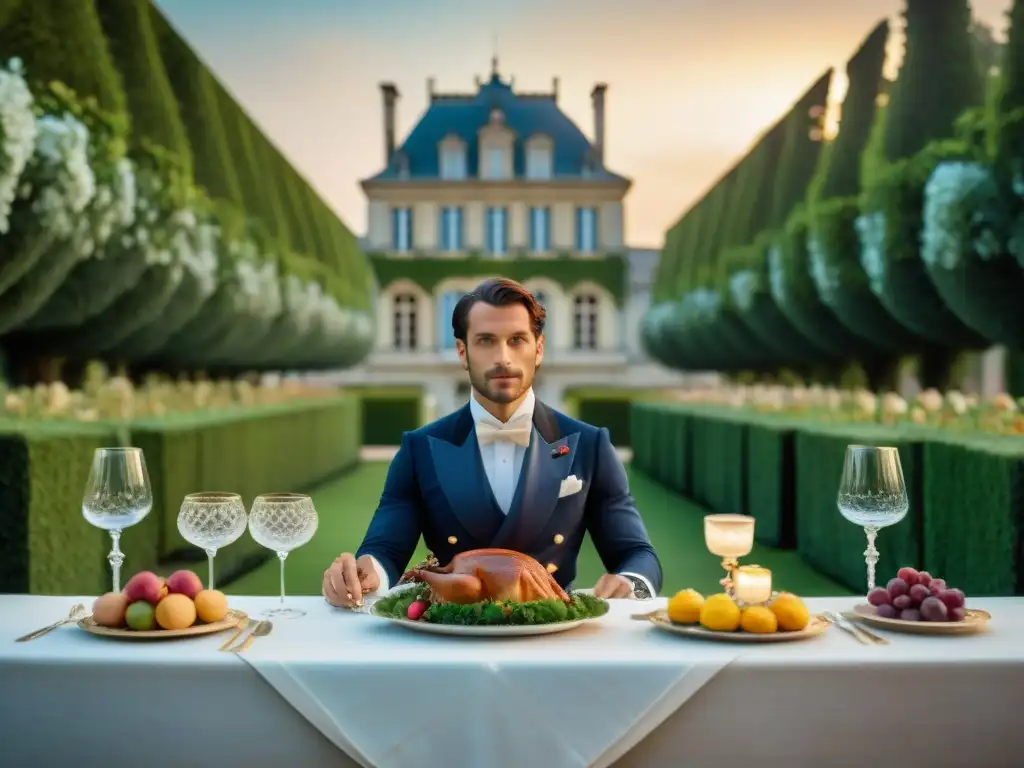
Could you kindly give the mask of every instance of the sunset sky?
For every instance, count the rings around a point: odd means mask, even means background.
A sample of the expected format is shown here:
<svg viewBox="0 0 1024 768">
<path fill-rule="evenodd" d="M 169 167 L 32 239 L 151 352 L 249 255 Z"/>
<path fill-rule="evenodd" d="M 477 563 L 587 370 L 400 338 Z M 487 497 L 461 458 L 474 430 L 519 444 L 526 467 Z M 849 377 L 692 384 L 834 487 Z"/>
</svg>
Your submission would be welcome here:
<svg viewBox="0 0 1024 768">
<path fill-rule="evenodd" d="M 517 90 L 550 90 L 553 76 L 560 79 L 560 107 L 590 136 L 594 128 L 589 93 L 595 81 L 608 82 L 606 165 L 635 181 L 627 202 L 627 241 L 634 247 L 660 247 L 664 231 L 765 127 L 784 113 L 800 93 L 830 65 L 841 69 L 873 24 L 887 16 L 898 22 L 901 0 L 519 0 L 515 2 L 438 0 L 157 0 L 158 4 L 266 132 L 357 234 L 366 232 L 366 211 L 358 180 L 376 172 L 383 164 L 382 110 L 378 83 L 390 79 L 399 88 L 398 129 L 403 138 L 427 106 L 427 77 L 435 77 L 438 91 L 472 91 L 475 75 L 487 77 L 496 47 L 503 76 L 514 76 Z M 1009 0 L 973 0 L 974 13 L 1003 36 Z M 840 99 L 845 84 L 840 77 L 832 96 Z M 893 55 L 898 58 L 903 40 L 894 40 Z"/>
</svg>

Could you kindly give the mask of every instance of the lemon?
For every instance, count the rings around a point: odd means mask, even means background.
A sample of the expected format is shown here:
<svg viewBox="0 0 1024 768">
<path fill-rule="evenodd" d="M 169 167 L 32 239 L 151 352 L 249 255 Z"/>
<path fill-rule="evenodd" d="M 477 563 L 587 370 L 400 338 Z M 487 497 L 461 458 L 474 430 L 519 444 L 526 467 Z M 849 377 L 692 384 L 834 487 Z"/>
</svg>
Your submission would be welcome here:
<svg viewBox="0 0 1024 768">
<path fill-rule="evenodd" d="M 778 623 L 775 615 L 768 607 L 756 605 L 745 608 L 742 612 L 740 624 L 741 629 L 745 632 L 756 634 L 768 634 L 775 633 L 778 628 Z"/>
<path fill-rule="evenodd" d="M 682 624 L 697 624 L 700 620 L 701 610 L 705 600 L 701 594 L 692 589 L 687 589 L 679 592 L 669 600 L 667 608 L 668 617 L 673 623 Z"/>
<path fill-rule="evenodd" d="M 700 622 L 706 629 L 714 631 L 734 631 L 740 627 L 741 612 L 738 606 L 729 595 L 723 593 L 710 596 L 706 598 L 700 612 Z"/>
<path fill-rule="evenodd" d="M 779 629 L 783 631 L 801 631 L 808 625 L 810 618 L 809 610 L 800 598 L 790 593 L 782 593 L 775 598 L 770 607 L 777 620 Z"/>
</svg>

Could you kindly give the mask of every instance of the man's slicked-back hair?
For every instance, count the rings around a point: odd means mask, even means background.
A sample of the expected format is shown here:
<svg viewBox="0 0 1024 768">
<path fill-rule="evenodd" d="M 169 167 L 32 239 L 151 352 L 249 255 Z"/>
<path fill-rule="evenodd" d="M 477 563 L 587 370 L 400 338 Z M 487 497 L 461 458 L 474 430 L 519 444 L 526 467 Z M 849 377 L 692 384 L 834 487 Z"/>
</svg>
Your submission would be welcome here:
<svg viewBox="0 0 1024 768">
<path fill-rule="evenodd" d="M 545 310 L 532 294 L 518 282 L 505 278 L 492 278 L 481 283 L 469 293 L 460 298 L 454 309 L 452 317 L 452 326 L 455 338 L 466 343 L 468 334 L 469 312 L 476 303 L 481 302 L 497 307 L 520 304 L 526 308 L 530 318 L 531 331 L 535 337 L 540 337 L 543 332 L 546 316 Z"/>
</svg>

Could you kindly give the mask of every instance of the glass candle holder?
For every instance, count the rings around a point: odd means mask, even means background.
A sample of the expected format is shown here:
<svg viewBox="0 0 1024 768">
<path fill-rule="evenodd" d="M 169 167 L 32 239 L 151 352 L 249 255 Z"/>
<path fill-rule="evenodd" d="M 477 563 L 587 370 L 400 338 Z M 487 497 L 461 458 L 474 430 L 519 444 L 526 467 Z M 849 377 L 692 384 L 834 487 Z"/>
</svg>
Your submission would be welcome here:
<svg viewBox="0 0 1024 768">
<path fill-rule="evenodd" d="M 730 514 L 705 515 L 704 523 L 705 542 L 708 550 L 722 559 L 721 564 L 727 575 L 720 582 L 727 594 L 733 595 L 733 576 L 738 564 L 738 559 L 750 553 L 753 549 L 755 520 L 751 516 Z"/>
<path fill-rule="evenodd" d="M 770 600 L 772 593 L 772 574 L 770 570 L 756 565 L 738 567 L 733 575 L 735 598 L 740 601 L 749 605 L 765 603 Z"/>
</svg>

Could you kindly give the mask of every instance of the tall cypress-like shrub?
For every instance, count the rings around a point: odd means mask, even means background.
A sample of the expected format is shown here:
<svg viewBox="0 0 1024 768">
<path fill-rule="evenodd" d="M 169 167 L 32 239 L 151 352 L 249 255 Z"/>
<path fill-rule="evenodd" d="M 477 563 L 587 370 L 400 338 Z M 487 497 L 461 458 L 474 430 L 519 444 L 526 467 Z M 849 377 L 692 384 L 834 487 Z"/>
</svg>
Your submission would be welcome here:
<svg viewBox="0 0 1024 768">
<path fill-rule="evenodd" d="M 830 68 L 803 94 L 779 125 L 777 161 L 772 173 L 766 176 L 765 185 L 761 192 L 764 203 L 759 215 L 751 223 L 757 230 L 752 242 L 736 255 L 736 263 L 729 277 L 731 297 L 741 318 L 750 332 L 767 348 L 775 350 L 780 364 L 810 366 L 832 358 L 827 347 L 817 345 L 792 325 L 777 305 L 771 292 L 769 266 L 770 253 L 790 212 L 804 196 L 815 171 L 822 143 L 824 119 L 832 77 Z"/>
<path fill-rule="evenodd" d="M 124 138 L 128 128 L 125 92 L 110 53 L 92 0 L 70 3 L 53 0 L 35 0 L 18 4 L 0 30 L 0 59 L 20 58 L 39 105 L 55 117 L 70 113 L 89 130 L 88 159 L 98 188 L 105 190 L 103 195 L 94 195 L 86 209 L 75 216 L 70 231 L 57 236 L 50 231 L 36 231 L 26 236 L 28 230 L 49 230 L 32 208 L 15 206 L 12 244 L 5 242 L 5 275 L 0 278 L 0 335 L 16 331 L 35 317 L 81 259 L 91 258 L 122 223 L 117 214 L 118 164 L 125 154 Z M 26 354 L 36 355 L 40 350 L 28 348 Z"/>
<path fill-rule="evenodd" d="M 872 292 L 860 260 L 860 243 L 855 226 L 859 213 L 860 171 L 866 150 L 877 128 L 876 121 L 882 104 L 887 100 L 889 87 L 883 75 L 889 26 L 882 22 L 868 37 L 848 64 L 849 87 L 843 106 L 839 132 L 834 144 L 824 157 L 808 203 L 806 249 L 806 264 L 818 298 L 848 331 L 851 338 L 866 339 L 874 349 L 885 350 L 886 361 L 874 378 L 873 385 L 887 386 L 898 356 L 917 340 L 891 317 Z M 818 319 L 828 324 L 826 313 L 809 309 L 803 327 Z M 793 258 L 799 260 L 799 245 L 794 245 L 798 252 Z"/>
<path fill-rule="evenodd" d="M 904 58 L 882 126 L 877 158 L 870 157 L 864 166 L 862 212 L 856 224 L 861 244 L 861 260 L 871 288 L 889 314 L 919 340 L 904 352 L 923 352 L 919 377 L 924 386 L 956 385 L 954 361 L 962 349 L 988 347 L 988 341 L 961 321 L 948 307 L 929 278 L 921 253 L 925 185 L 938 164 L 947 159 L 965 159 L 968 152 L 961 142 L 954 141 L 957 120 L 965 110 L 984 104 L 984 87 L 972 43 L 970 10 L 967 0 L 906 0 L 906 41 Z"/>
<path fill-rule="evenodd" d="M 922 256 L 930 277 L 944 302 L 961 320 L 991 342 L 1016 350 L 1024 349 L 1024 220 L 1024 140 L 1024 85 L 1024 6 L 1014 1 L 1010 14 L 1011 23 L 1003 61 L 1001 93 L 987 92 L 986 104 L 993 112 L 969 111 L 960 120 L 969 159 L 946 158 L 931 174 L 924 193 Z"/>
<path fill-rule="evenodd" d="M 862 360 L 879 356 L 884 351 L 870 342 L 869 337 L 856 334 L 846 326 L 820 297 L 812 274 L 808 240 L 811 216 L 821 206 L 856 210 L 862 151 L 868 140 L 876 109 L 889 32 L 889 22 L 881 21 L 866 37 L 846 65 L 848 87 L 841 108 L 838 135 L 819 155 L 814 177 L 808 186 L 806 198 L 795 206 L 787 220 L 783 232 L 769 252 L 770 286 L 778 307 L 796 329 L 818 346 L 828 349 L 837 357 Z M 855 251 L 848 260 L 839 260 L 816 274 L 827 279 L 825 285 L 845 286 L 852 295 L 878 304 L 869 291 Z"/>
<path fill-rule="evenodd" d="M 147 0 L 104 0 L 96 6 L 108 46 L 123 83 L 131 118 L 130 156 L 137 169 L 137 175 L 148 174 L 156 176 L 178 206 L 184 204 L 182 185 L 189 183 L 192 163 L 191 152 L 178 108 L 160 57 L 155 34 L 150 21 Z M 101 313 L 137 284 L 147 266 L 146 249 L 130 238 L 130 245 L 125 245 L 125 238 L 116 238 L 105 247 L 100 257 L 80 262 L 42 309 L 25 327 L 31 331 L 78 327 Z M 70 356 L 82 358 L 96 350 L 68 349 Z M 146 179 L 137 179 L 136 186 L 145 195 Z M 118 323 L 122 319 L 116 314 L 109 322 Z M 177 177 L 173 183 L 169 177 L 172 173 Z"/>
</svg>

